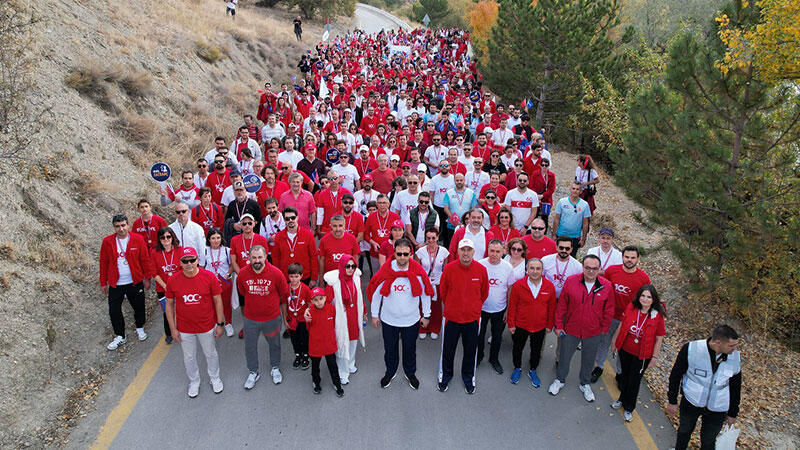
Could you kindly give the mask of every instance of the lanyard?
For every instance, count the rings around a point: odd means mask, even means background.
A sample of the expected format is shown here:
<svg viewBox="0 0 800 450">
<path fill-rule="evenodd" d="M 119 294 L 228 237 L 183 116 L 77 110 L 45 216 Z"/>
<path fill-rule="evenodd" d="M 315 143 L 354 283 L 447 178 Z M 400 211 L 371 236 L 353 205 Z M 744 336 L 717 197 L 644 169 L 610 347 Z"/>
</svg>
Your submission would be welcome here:
<svg viewBox="0 0 800 450">
<path fill-rule="evenodd" d="M 608 255 L 605 260 L 601 267 L 602 270 L 605 270 L 609 262 L 610 258 L 613 253 L 613 248 L 611 248 L 608 253 Z M 603 250 L 599 249 L 598 253 Z"/>
<path fill-rule="evenodd" d="M 437 245 L 436 253 L 435 253 L 432 258 L 431 255 L 429 251 L 428 252 L 429 265 L 428 276 L 430 277 L 434 269 L 434 264 L 437 258 L 439 253 L 440 247 Z"/>
<path fill-rule="evenodd" d="M 164 265 L 172 269 L 174 262 L 174 248 L 173 246 L 169 252 L 170 254 L 170 259 L 171 260 L 167 261 L 166 256 L 167 251 L 162 251 L 162 256 L 164 260 Z M 172 275 L 172 274 L 171 270 L 170 272 L 166 272 L 166 273 L 168 277 Z"/>
<path fill-rule="evenodd" d="M 563 272 L 559 271 L 558 264 L 558 258 L 555 258 L 555 264 L 556 272 L 558 280 L 558 284 L 560 288 L 563 287 L 564 283 L 564 277 L 566 273 L 569 263 L 569 259 L 565 264 Z"/>
</svg>

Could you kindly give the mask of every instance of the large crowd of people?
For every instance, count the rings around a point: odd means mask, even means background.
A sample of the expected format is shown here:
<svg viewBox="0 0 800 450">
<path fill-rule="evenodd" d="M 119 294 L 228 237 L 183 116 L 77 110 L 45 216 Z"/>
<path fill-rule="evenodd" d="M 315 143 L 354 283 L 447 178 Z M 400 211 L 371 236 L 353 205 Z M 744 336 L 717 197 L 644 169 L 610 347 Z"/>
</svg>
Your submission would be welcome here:
<svg viewBox="0 0 800 450">
<path fill-rule="evenodd" d="M 114 336 L 107 349 L 114 350 L 127 342 L 121 304 L 126 297 L 134 309 L 138 340 L 145 340 L 145 293 L 153 282 L 162 308 L 166 343 L 180 342 L 192 397 L 198 396 L 201 382 L 196 360 L 198 343 L 205 357 L 213 392 L 223 390 L 214 338 L 236 336 L 231 316 L 241 307 L 246 367 L 245 389 L 253 389 L 261 375 L 258 360 L 259 335 L 267 339 L 272 382 L 281 384 L 281 331 L 285 330 L 294 351 L 293 369 L 311 369 L 314 393 L 321 393 L 320 363 L 324 357 L 336 394 L 341 396 L 357 368 L 356 354 L 368 323 L 381 330 L 386 370 L 379 384 L 389 388 L 401 364 L 408 386 L 417 390 L 416 344 L 419 339 L 443 339 L 437 388 L 444 393 L 452 383 L 457 342 L 462 344 L 461 381 L 468 395 L 476 391 L 475 367 L 485 360 L 497 374 L 504 374 L 504 359 L 511 362 L 510 383 L 517 384 L 524 373 L 534 388 L 542 386 L 538 370 L 546 334 L 552 331 L 558 339 L 556 376 L 547 390 L 554 396 L 565 386 L 574 352 L 580 348 L 579 388 L 586 401 L 595 401 L 592 385 L 602 376 L 609 350 L 617 356 L 613 367 L 621 394 L 611 407 L 623 409 L 626 422 L 632 420 L 643 372 L 660 353 L 665 333 L 665 309 L 647 273 L 640 269 L 638 247 L 614 248 L 614 229 L 599 229 L 599 246 L 586 249 L 599 173 L 589 155 L 579 155 L 567 197 L 553 200 L 557 181 L 543 130 L 534 130 L 524 107 L 499 104 L 484 88 L 475 64 L 468 55 L 468 33 L 462 30 L 418 30 L 366 34 L 356 30 L 304 54 L 298 65 L 301 75 L 275 89 L 266 82 L 253 115 L 245 113 L 241 126 L 233 126 L 232 141 L 217 135 L 213 148 L 194 162 L 196 169 L 182 172 L 179 185 L 162 184 L 159 204 L 171 207 L 176 219 L 171 224 L 156 214 L 147 198 L 138 202 L 139 216 L 131 223 L 123 213 L 112 218 L 115 233 L 103 239 L 100 254 L 100 285 L 107 294 Z M 670 403 L 677 403 L 677 383 L 683 386 L 682 414 L 695 420 L 680 429 L 691 434 L 698 416 L 715 436 L 725 418 L 736 418 L 740 381 L 735 331 L 721 326 L 706 343 L 690 343 L 679 358 L 683 372 L 670 381 Z M 513 343 L 513 355 L 501 355 L 501 343 L 507 326 Z M 249 192 L 242 178 L 254 174 L 262 182 L 257 192 Z M 529 361 L 524 367 L 521 359 L 529 341 Z"/>
</svg>

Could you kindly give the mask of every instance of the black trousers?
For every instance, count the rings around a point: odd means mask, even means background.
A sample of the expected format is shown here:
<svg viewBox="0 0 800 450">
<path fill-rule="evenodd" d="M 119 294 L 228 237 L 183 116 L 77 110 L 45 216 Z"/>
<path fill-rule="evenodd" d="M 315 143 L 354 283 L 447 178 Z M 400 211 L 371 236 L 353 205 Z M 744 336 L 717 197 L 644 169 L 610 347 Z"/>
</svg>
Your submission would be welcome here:
<svg viewBox="0 0 800 450">
<path fill-rule="evenodd" d="M 702 422 L 700 434 L 701 450 L 713 450 L 715 447 L 716 439 L 724 424 L 727 412 L 714 412 L 710 411 L 706 408 L 699 408 L 693 405 L 683 397 L 679 406 L 680 418 L 675 448 L 677 450 L 682 450 L 686 449 L 696 425 L 698 418 L 702 417 Z"/>
<path fill-rule="evenodd" d="M 416 345 L 419 329 L 419 323 L 406 327 L 398 327 L 382 322 L 381 327 L 384 346 L 384 359 L 386 367 L 386 375 L 392 377 L 396 373 L 400 361 L 399 354 L 399 342 L 402 338 L 402 361 L 404 373 L 408 376 L 414 376 L 416 371 Z"/>
<path fill-rule="evenodd" d="M 547 330 L 546 328 L 532 333 L 517 326 L 512 336 L 513 347 L 512 350 L 512 359 L 514 368 L 522 368 L 522 353 L 527 342 L 530 341 L 530 357 L 529 364 L 530 370 L 536 370 L 540 361 L 543 344 Z"/>
<path fill-rule="evenodd" d="M 341 389 L 341 383 L 338 372 L 338 368 L 336 360 L 336 352 L 331 354 L 325 355 L 326 364 L 331 377 L 332 383 L 337 389 Z M 320 365 L 322 357 L 317 357 L 311 356 L 311 363 L 312 368 L 311 373 L 314 386 L 319 386 L 321 381 L 320 372 Z"/>
<path fill-rule="evenodd" d="M 641 360 L 636 356 L 623 350 L 619 350 L 618 355 L 622 371 L 620 377 L 620 395 L 618 399 L 622 404 L 624 411 L 633 412 L 635 408 L 642 378 L 646 369 L 650 362 L 650 359 Z"/>
<path fill-rule="evenodd" d="M 243 292 L 242 292 L 237 289 L 238 296 L 239 300 L 240 306 L 242 309 L 242 311 L 244 311 L 245 299 Z"/>
<path fill-rule="evenodd" d="M 171 331 L 166 315 L 165 311 L 162 311 L 163 324 L 165 335 L 165 336 L 170 337 L 171 337 Z M 164 302 L 165 300 L 165 293 L 163 292 L 156 292 L 157 295 L 159 299 L 159 304 L 163 298 Z"/>
<path fill-rule="evenodd" d="M 447 221 L 448 217 L 445 212 L 444 207 L 439 207 L 433 204 L 433 207 L 436 211 L 439 216 L 440 222 L 439 230 L 440 232 L 440 238 L 445 248 L 448 248 L 454 232 L 455 231 L 448 228 Z"/>
<path fill-rule="evenodd" d="M 443 334 L 443 346 L 441 363 L 442 373 L 442 377 L 441 381 L 446 384 L 452 379 L 454 372 L 454 363 L 455 353 L 460 338 L 462 342 L 463 355 L 461 371 L 462 379 L 466 385 L 473 385 L 474 381 L 475 363 L 478 335 L 479 321 L 475 321 L 467 323 L 458 323 L 450 321 L 446 321 Z"/>
<path fill-rule="evenodd" d="M 288 330 L 295 355 L 309 356 L 308 355 L 309 336 L 305 322 L 298 322 L 295 330 Z"/>
<path fill-rule="evenodd" d="M 573 258 L 577 258 L 578 251 L 580 247 L 580 242 L 581 238 L 570 238 L 570 239 L 572 243 L 572 248 L 571 253 L 570 253 Z"/>
<path fill-rule="evenodd" d="M 359 254 L 359 267 L 362 273 L 366 273 L 364 266 L 365 261 L 369 267 L 369 271 L 372 277 L 375 273 L 375 272 L 372 266 L 372 262 L 371 257 L 369 251 L 364 251 Z"/>
<path fill-rule="evenodd" d="M 489 357 L 489 362 L 499 362 L 499 354 L 502 340 L 502 336 L 505 326 L 503 319 L 505 313 L 505 309 L 499 312 L 491 313 L 481 311 L 481 317 L 477 348 L 477 362 L 482 361 L 484 356 L 484 348 L 486 333 L 486 329 L 491 325 L 491 339 Z"/>
<path fill-rule="evenodd" d="M 115 287 L 109 287 L 108 294 L 109 314 L 114 334 L 120 336 L 125 337 L 125 321 L 122 312 L 122 304 L 125 298 L 127 298 L 134 311 L 135 324 L 137 328 L 143 327 L 146 321 L 145 300 L 143 282 L 135 284 L 119 285 Z"/>
</svg>

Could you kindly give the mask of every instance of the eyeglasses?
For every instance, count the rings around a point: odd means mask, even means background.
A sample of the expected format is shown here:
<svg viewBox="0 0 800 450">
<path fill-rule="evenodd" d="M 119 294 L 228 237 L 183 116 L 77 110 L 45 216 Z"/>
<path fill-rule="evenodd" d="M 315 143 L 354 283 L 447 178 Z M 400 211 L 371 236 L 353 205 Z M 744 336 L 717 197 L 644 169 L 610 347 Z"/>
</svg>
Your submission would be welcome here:
<svg viewBox="0 0 800 450">
<path fill-rule="evenodd" d="M 488 196 L 484 197 L 488 200 L 490 199 L 492 200 L 496 199 L 496 196 Z"/>
<path fill-rule="evenodd" d="M 571 249 L 571 247 L 569 246 L 558 246 L 558 250 L 570 251 Z"/>
<path fill-rule="evenodd" d="M 244 226 L 250 226 L 254 225 L 254 223 L 249 221 L 247 222 L 242 222 L 241 225 Z"/>
<path fill-rule="evenodd" d="M 172 238 L 173 237 L 169 235 L 165 235 L 165 236 L 160 237 L 160 240 L 171 240 Z"/>
<path fill-rule="evenodd" d="M 343 201 L 342 204 L 345 205 L 352 205 L 355 203 L 352 201 Z"/>
<path fill-rule="evenodd" d="M 356 265 L 354 264 L 346 264 L 345 267 L 347 269 L 355 269 L 356 267 Z"/>
<path fill-rule="evenodd" d="M 215 160 L 215 164 L 220 165 L 224 165 L 225 163 L 225 161 L 223 160 Z"/>
<path fill-rule="evenodd" d="M 191 258 L 189 259 L 182 259 L 181 262 L 183 264 L 193 264 L 197 262 L 197 258 Z"/>
<path fill-rule="evenodd" d="M 410 185 L 415 185 L 419 184 L 418 182 L 414 181 L 408 181 L 407 184 Z"/>
<path fill-rule="evenodd" d="M 197 165 L 198 170 L 199 169 L 205 168 L 209 167 L 205 164 L 201 165 Z"/>
<path fill-rule="evenodd" d="M 584 266 L 584 270 L 595 271 L 601 270 L 599 266 L 595 267 L 590 267 Z"/>
<path fill-rule="evenodd" d="M 397 252 L 396 251 L 395 256 L 400 257 L 407 257 L 411 254 L 408 252 Z"/>
<path fill-rule="evenodd" d="M 516 252 L 521 252 L 524 250 L 520 247 L 511 247 L 510 250 Z"/>
<path fill-rule="evenodd" d="M 543 230 L 546 228 L 544 227 L 531 227 L 532 230 Z"/>
<path fill-rule="evenodd" d="M 431 202 L 426 200 L 425 200 L 421 200 L 417 203 L 424 205 L 427 205 Z"/>
<path fill-rule="evenodd" d="M 292 221 L 296 220 L 297 217 L 295 216 L 291 216 L 287 217 L 284 217 L 284 220 L 287 221 Z"/>
<path fill-rule="evenodd" d="M 549 167 L 549 164 L 541 164 L 542 167 Z"/>
<path fill-rule="evenodd" d="M 188 212 L 188 209 L 183 209 L 185 210 L 175 210 L 176 214 L 184 214 Z"/>
</svg>

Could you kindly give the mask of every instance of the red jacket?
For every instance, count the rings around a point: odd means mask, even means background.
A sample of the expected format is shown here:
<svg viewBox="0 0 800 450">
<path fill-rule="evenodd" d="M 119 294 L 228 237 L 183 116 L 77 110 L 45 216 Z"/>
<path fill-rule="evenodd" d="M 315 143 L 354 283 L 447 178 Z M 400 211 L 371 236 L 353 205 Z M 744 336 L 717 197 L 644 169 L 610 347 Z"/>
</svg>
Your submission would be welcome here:
<svg viewBox="0 0 800 450">
<path fill-rule="evenodd" d="M 542 175 L 541 168 L 530 175 L 530 187 L 538 194 L 542 194 L 543 196 L 539 203 L 550 203 L 552 206 L 552 195 L 555 191 L 556 183 L 555 174 L 548 170 L 548 179 L 546 183 Z"/>
<path fill-rule="evenodd" d="M 542 277 L 542 283 L 538 295 L 534 297 L 529 285 L 527 276 L 514 283 L 511 288 L 509 296 L 507 314 L 507 322 L 509 328 L 519 327 L 529 332 L 536 332 L 543 329 L 553 328 L 557 299 L 554 285 L 548 280 Z"/>
<path fill-rule="evenodd" d="M 568 334 L 582 339 L 592 337 L 608 332 L 614 314 L 615 298 L 612 284 L 603 277 L 597 277 L 591 292 L 587 292 L 582 272 L 568 277 L 558 299 L 555 318 L 555 328 L 564 330 Z"/>
<path fill-rule="evenodd" d="M 650 317 L 644 322 L 643 329 L 643 333 L 640 339 L 639 354 L 635 356 L 642 360 L 652 358 L 654 348 L 656 339 L 659 330 L 664 328 L 663 324 L 664 320 L 663 315 L 659 314 L 651 309 Z M 617 349 L 621 349 L 625 340 L 628 330 L 634 325 L 638 316 L 637 311 L 632 304 L 628 304 L 622 318 L 617 338 L 614 344 Z"/>
<path fill-rule="evenodd" d="M 129 240 L 125 252 L 125 258 L 130 268 L 133 284 L 137 284 L 141 282 L 146 278 L 152 278 L 155 272 L 149 254 L 150 252 L 144 239 L 141 235 L 134 233 L 129 233 Z M 116 287 L 119 277 L 117 265 L 117 249 L 116 234 L 111 234 L 103 239 L 101 246 L 99 258 L 99 282 L 101 287 L 106 286 Z"/>
<path fill-rule="evenodd" d="M 464 266 L 459 260 L 448 263 L 444 268 L 439 287 L 439 294 L 443 304 L 443 315 L 446 320 L 458 323 L 470 323 L 480 319 L 482 306 L 489 293 L 489 287 L 488 274 L 486 268 L 476 261 L 472 261 L 469 266 Z"/>
</svg>

